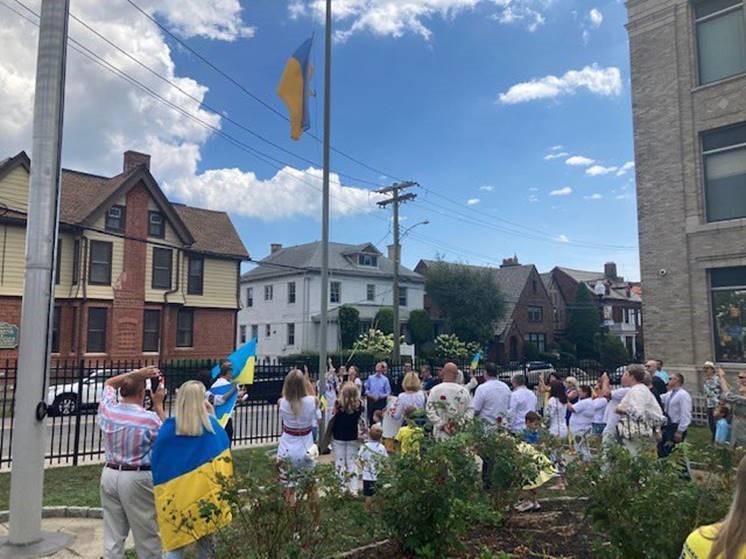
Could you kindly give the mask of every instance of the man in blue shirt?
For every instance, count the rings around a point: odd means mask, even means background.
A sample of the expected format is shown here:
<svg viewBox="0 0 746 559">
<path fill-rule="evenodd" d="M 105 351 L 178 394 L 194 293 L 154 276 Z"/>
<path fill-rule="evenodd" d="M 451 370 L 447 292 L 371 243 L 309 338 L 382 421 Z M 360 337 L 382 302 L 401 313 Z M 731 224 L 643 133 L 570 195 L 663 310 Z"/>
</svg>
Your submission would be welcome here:
<svg viewBox="0 0 746 559">
<path fill-rule="evenodd" d="M 372 425 L 373 413 L 377 410 L 382 410 L 386 408 L 388 396 L 391 394 L 391 388 L 389 380 L 386 375 L 387 365 L 385 362 L 378 362 L 375 368 L 375 374 L 369 377 L 366 381 L 364 386 L 367 399 L 367 415 L 369 425 Z"/>
</svg>

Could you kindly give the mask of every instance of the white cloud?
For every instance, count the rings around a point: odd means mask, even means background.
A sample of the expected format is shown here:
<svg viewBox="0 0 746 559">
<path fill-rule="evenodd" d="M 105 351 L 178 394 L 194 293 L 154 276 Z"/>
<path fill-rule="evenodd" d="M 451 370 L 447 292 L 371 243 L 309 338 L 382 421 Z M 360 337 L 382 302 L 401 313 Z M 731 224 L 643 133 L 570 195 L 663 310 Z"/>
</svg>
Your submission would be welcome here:
<svg viewBox="0 0 746 559">
<path fill-rule="evenodd" d="M 617 172 L 617 176 L 622 176 L 624 175 L 629 171 L 635 168 L 635 162 L 633 161 L 629 161 L 625 163 L 619 168 Z"/>
<path fill-rule="evenodd" d="M 480 203 L 480 199 L 476 198 L 471 198 L 466 201 L 467 205 L 472 206 L 476 205 Z"/>
<path fill-rule="evenodd" d="M 602 195 L 599 193 L 595 193 L 589 196 L 584 196 L 584 199 L 589 200 L 599 200 L 603 199 L 603 195 Z"/>
<path fill-rule="evenodd" d="M 529 202 L 532 203 L 537 203 L 539 200 L 538 196 L 534 195 L 530 195 L 528 199 Z"/>
<path fill-rule="evenodd" d="M 551 147 L 550 147 L 548 151 L 558 151 L 560 150 L 565 146 L 561 145 L 555 145 Z"/>
<path fill-rule="evenodd" d="M 491 185 L 484 185 L 479 187 L 479 191 L 486 192 L 493 192 L 495 189 L 495 187 Z"/>
<path fill-rule="evenodd" d="M 538 192 L 539 190 L 539 188 L 535 187 L 530 187 L 529 190 L 531 192 Z"/>
<path fill-rule="evenodd" d="M 571 95 L 580 89 L 585 89 L 594 94 L 601 96 L 615 96 L 620 94 L 622 87 L 621 74 L 618 68 L 614 67 L 601 68 L 596 63 L 579 70 L 570 70 L 560 77 L 551 75 L 529 81 L 516 84 L 510 87 L 507 92 L 499 94 L 499 102 L 503 104 L 514 104 L 543 99 L 553 99 L 565 95 Z"/>
<path fill-rule="evenodd" d="M 566 164 L 572 166 L 589 166 L 594 164 L 595 160 L 589 158 L 584 156 L 572 156 L 565 161 Z"/>
<path fill-rule="evenodd" d="M 615 166 L 607 167 L 600 165 L 594 165 L 586 169 L 585 174 L 591 176 L 598 176 L 605 175 L 616 172 L 619 169 Z"/>
<path fill-rule="evenodd" d="M 318 215 L 319 192 L 306 183 L 320 187 L 320 170 L 309 169 L 308 174 L 289 168 L 265 180 L 258 179 L 254 173 L 231 168 L 197 171 L 204 146 L 215 134 L 72 50 L 68 50 L 63 162 L 66 167 L 109 175 L 120 173 L 123 151 L 131 149 L 152 154 L 152 171 L 168 195 L 188 203 L 269 219 L 292 215 Z M 0 158 L 25 149 L 30 155 L 35 63 L 38 28 L 0 7 L 1 20 L 10 22 L 0 30 L 0 98 L 4 107 L 0 114 Z M 209 88 L 177 70 L 171 51 L 160 29 L 126 3 L 111 3 L 94 0 L 75 0 L 74 13 L 113 42 L 199 100 L 203 100 Z M 140 5 L 182 36 L 232 41 L 251 36 L 253 28 L 243 22 L 239 0 L 140 0 Z M 71 21 L 69 34 L 169 101 L 180 106 L 210 126 L 221 129 L 222 117 L 203 110 L 195 103 Z M 336 177 L 332 183 L 332 194 L 344 201 L 331 200 L 335 215 L 372 211 L 376 199 L 367 190 L 342 186 Z M 254 163 L 245 153 L 228 149 L 235 159 Z M 30 7 L 38 12 L 39 0 L 30 0 Z"/>
<path fill-rule="evenodd" d="M 573 192 L 572 188 L 568 186 L 569 187 L 564 187 L 559 189 L 553 190 L 548 194 L 551 196 L 565 196 L 569 195 Z"/>
<path fill-rule="evenodd" d="M 547 160 L 551 160 L 563 158 L 568 156 L 570 154 L 566 152 L 553 152 L 555 153 L 550 153 L 546 155 L 545 155 L 544 159 Z"/>
<path fill-rule="evenodd" d="M 428 26 L 430 20 L 437 17 L 448 19 L 480 5 L 491 6 L 498 10 L 489 17 L 502 24 L 522 24 L 530 31 L 534 31 L 545 22 L 544 12 L 553 0 L 339 0 L 334 3 L 333 15 L 341 28 L 334 34 L 337 41 L 345 41 L 357 33 L 368 32 L 377 36 L 400 37 L 408 33 L 418 35 L 427 40 L 431 39 L 432 31 Z M 322 20 L 325 13 L 325 0 L 292 0 L 288 6 L 291 19 L 306 15 Z"/>
<path fill-rule="evenodd" d="M 592 8 L 589 13 L 589 19 L 592 27 L 597 28 L 602 24 L 604 18 L 602 13 L 596 8 Z"/>
<path fill-rule="evenodd" d="M 564 243 L 569 243 L 570 241 L 570 240 L 566 235 L 562 234 L 561 234 L 555 239 L 558 241 Z"/>
</svg>

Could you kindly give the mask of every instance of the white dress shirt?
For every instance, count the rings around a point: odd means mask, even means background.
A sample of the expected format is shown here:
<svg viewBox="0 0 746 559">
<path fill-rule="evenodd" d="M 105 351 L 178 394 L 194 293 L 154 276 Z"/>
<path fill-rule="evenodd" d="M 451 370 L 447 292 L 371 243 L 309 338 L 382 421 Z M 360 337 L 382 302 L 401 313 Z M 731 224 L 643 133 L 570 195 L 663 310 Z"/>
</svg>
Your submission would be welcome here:
<svg viewBox="0 0 746 559">
<path fill-rule="evenodd" d="M 573 404 L 573 410 L 569 422 L 569 427 L 572 435 L 582 435 L 588 432 L 591 428 L 595 413 L 594 401 L 589 397 L 578 401 L 577 403 Z"/>
<path fill-rule="evenodd" d="M 678 424 L 677 431 L 681 433 L 686 432 L 692 420 L 692 402 L 691 397 L 687 391 L 682 388 L 677 388 L 660 396 L 663 404 L 664 410 L 669 419 L 669 423 Z"/>
<path fill-rule="evenodd" d="M 510 421 L 510 430 L 516 433 L 521 433 L 526 427 L 525 416 L 530 411 L 536 411 L 537 403 L 537 398 L 534 393 L 524 386 L 520 386 L 511 393 L 508 416 Z"/>
<path fill-rule="evenodd" d="M 474 409 L 475 415 L 482 418 L 488 423 L 493 425 L 497 423 L 497 418 L 507 419 L 511 396 L 510 388 L 503 382 L 497 379 L 490 378 L 477 387 L 472 404 Z"/>
</svg>

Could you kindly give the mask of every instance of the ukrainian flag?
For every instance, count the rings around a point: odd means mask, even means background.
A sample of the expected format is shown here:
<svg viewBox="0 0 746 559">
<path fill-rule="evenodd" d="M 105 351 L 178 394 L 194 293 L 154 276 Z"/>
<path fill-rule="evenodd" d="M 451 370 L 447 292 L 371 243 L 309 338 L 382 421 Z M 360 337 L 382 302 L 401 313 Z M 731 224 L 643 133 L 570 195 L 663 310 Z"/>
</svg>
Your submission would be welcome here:
<svg viewBox="0 0 746 559">
<path fill-rule="evenodd" d="M 226 358 L 231 361 L 233 368 L 233 376 L 230 382 L 242 385 L 253 384 L 256 356 L 257 338 L 252 338 L 251 340 L 239 348 Z M 212 373 L 212 379 L 217 378 L 220 373 L 220 364 L 213 366 Z"/>
<path fill-rule="evenodd" d="M 277 89 L 278 96 L 283 100 L 290 114 L 291 136 L 292 140 L 299 140 L 303 132 L 310 128 L 310 123 L 307 100 L 312 70 L 309 60 L 313 39 L 313 35 L 299 47 L 288 61 Z"/>
<path fill-rule="evenodd" d="M 152 471 L 156 509 L 163 551 L 170 551 L 186 546 L 200 538 L 214 533 L 228 524 L 232 518 L 230 504 L 221 498 L 224 483 L 233 476 L 233 465 L 227 435 L 215 418 L 210 417 L 215 433 L 204 432 L 201 436 L 176 436 L 176 423 L 173 417 L 166 420 L 160 430 L 152 449 Z"/>
<path fill-rule="evenodd" d="M 470 364 L 470 368 L 473 372 L 474 371 L 478 368 L 479 362 L 481 360 L 482 356 L 482 351 L 480 350 L 474 355 Z"/>
</svg>

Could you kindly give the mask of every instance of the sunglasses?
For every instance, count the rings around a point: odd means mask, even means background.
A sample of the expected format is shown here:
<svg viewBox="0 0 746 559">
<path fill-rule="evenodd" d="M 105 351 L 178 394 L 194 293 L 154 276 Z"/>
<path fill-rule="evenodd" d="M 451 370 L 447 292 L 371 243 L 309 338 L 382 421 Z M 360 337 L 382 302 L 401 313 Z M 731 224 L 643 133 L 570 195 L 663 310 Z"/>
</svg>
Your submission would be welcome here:
<svg viewBox="0 0 746 559">
<path fill-rule="evenodd" d="M 746 380 L 746 376 L 738 376 L 738 380 Z"/>
</svg>

